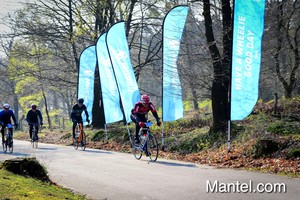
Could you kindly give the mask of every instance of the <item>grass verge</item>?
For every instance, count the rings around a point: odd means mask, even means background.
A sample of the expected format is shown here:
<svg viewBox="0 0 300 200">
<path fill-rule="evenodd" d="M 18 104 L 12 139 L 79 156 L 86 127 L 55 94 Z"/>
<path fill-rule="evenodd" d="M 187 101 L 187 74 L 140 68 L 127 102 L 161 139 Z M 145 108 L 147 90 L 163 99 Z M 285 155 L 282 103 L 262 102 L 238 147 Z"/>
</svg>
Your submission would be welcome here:
<svg viewBox="0 0 300 200">
<path fill-rule="evenodd" d="M 0 192 L 0 199 L 15 200 L 39 200 L 43 199 L 52 200 L 59 200 L 63 199 L 76 200 L 88 200 L 84 195 L 75 194 L 71 191 L 65 188 L 59 186 L 50 182 L 44 181 L 39 180 L 34 178 L 21 176 L 13 173 L 1 167 L 0 170 L 0 183 L 1 187 Z"/>
</svg>

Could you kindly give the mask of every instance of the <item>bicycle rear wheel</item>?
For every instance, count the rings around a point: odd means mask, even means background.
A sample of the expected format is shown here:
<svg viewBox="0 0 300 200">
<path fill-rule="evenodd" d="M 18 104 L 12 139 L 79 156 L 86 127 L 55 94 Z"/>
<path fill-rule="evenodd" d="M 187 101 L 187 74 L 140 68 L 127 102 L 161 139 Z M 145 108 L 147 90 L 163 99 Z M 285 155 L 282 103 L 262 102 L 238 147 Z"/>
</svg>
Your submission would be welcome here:
<svg viewBox="0 0 300 200">
<path fill-rule="evenodd" d="M 134 140 L 134 136 L 132 140 L 133 142 L 133 146 L 132 148 L 134 156 L 138 161 L 142 156 L 142 152 L 144 151 L 141 151 L 140 144 L 136 144 Z"/>
<path fill-rule="evenodd" d="M 156 138 L 153 134 L 149 132 L 148 134 L 147 147 L 148 155 L 151 161 L 155 162 L 157 160 L 158 156 L 158 151 L 159 153 L 158 147 L 158 143 Z"/>
</svg>

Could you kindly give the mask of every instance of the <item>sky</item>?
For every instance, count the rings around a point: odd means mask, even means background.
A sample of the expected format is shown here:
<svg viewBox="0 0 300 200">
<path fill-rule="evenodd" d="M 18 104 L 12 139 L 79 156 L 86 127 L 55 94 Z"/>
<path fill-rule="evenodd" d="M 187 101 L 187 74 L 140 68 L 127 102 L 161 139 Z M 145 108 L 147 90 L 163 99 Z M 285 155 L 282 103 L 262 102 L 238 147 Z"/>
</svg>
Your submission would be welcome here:
<svg viewBox="0 0 300 200">
<path fill-rule="evenodd" d="M 15 10 L 20 8 L 22 7 L 22 3 L 19 2 L 21 2 L 26 3 L 24 2 L 28 2 L 28 0 L 0 0 L 0 34 L 2 33 L 6 33 L 10 32 L 10 28 L 2 24 L 1 23 L 2 20 L 1 19 L 3 18 L 9 13 L 13 14 Z M 5 55 L 2 49 L 0 49 L 0 57 L 5 57 Z"/>
<path fill-rule="evenodd" d="M 18 9 L 22 7 L 22 4 L 19 2 L 23 2 L 24 3 L 28 1 L 29 0 L 0 0 L 0 18 L 2 18 L 9 13 L 13 13 L 16 9 Z M 4 31 L 8 31 L 9 29 L 5 26 L 1 24 L 0 25 L 0 33 Z"/>
</svg>

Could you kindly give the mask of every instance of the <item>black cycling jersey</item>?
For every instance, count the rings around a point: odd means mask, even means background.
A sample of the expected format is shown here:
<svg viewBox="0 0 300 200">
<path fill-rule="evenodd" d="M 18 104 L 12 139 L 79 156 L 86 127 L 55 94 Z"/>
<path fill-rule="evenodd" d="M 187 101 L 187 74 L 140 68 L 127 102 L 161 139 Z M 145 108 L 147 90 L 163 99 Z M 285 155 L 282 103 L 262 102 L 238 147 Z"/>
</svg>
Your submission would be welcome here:
<svg viewBox="0 0 300 200">
<path fill-rule="evenodd" d="M 75 104 L 72 109 L 71 116 L 72 120 L 74 118 L 81 118 L 82 112 L 84 111 L 86 115 L 87 120 L 89 116 L 87 110 L 86 106 L 84 104 L 80 107 L 79 108 L 78 104 Z"/>
<path fill-rule="evenodd" d="M 42 115 L 40 111 L 40 110 L 37 109 L 36 111 L 30 110 L 28 112 L 26 117 L 26 121 L 29 123 L 42 123 L 43 121 Z"/>
</svg>

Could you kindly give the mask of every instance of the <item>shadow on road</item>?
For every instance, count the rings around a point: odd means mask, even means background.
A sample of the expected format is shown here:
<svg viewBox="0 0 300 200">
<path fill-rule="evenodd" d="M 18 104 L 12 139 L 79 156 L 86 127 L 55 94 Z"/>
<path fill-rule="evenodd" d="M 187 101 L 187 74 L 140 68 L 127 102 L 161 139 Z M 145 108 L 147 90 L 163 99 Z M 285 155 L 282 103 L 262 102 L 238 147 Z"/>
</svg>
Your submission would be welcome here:
<svg viewBox="0 0 300 200">
<path fill-rule="evenodd" d="M 14 157 L 19 157 L 30 156 L 30 154 L 17 152 L 9 153 L 0 152 L 0 156 L 1 154 L 5 155 L 8 155 Z"/>
<path fill-rule="evenodd" d="M 108 154 L 112 154 L 112 152 L 97 150 L 87 149 L 83 152 L 94 153 Z"/>
<path fill-rule="evenodd" d="M 57 148 L 48 148 L 42 147 L 38 147 L 39 150 L 57 150 Z"/>
<path fill-rule="evenodd" d="M 177 163 L 173 162 L 161 161 L 157 161 L 154 163 L 161 164 L 168 166 L 184 167 L 194 168 L 196 168 L 198 167 L 194 164 Z"/>
</svg>

